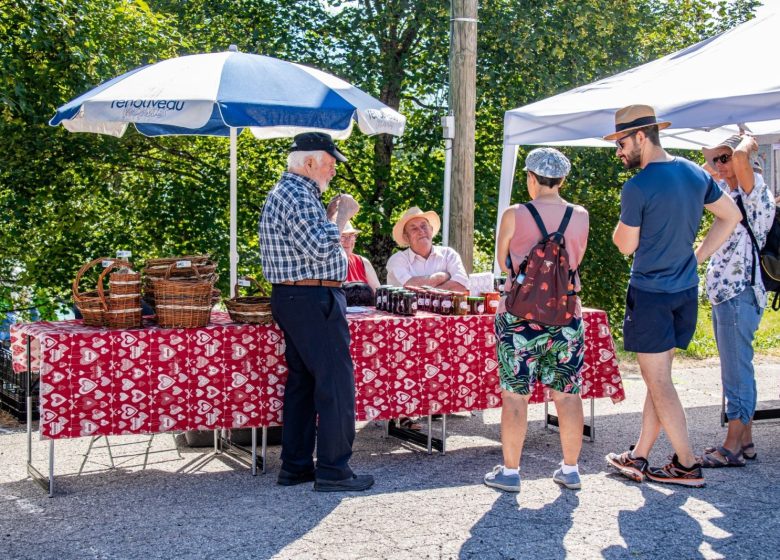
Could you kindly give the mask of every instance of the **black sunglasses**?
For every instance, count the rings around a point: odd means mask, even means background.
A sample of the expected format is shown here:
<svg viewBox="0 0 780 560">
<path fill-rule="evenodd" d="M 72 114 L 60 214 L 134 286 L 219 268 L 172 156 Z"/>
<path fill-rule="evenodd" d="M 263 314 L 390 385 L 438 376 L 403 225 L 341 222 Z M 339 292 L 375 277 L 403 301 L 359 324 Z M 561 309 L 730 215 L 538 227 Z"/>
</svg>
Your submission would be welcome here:
<svg viewBox="0 0 780 560">
<path fill-rule="evenodd" d="M 713 166 L 719 162 L 722 164 L 726 164 L 728 162 L 732 159 L 732 154 L 722 154 L 719 156 L 717 156 L 713 158 L 712 159 Z"/>
<path fill-rule="evenodd" d="M 623 137 L 615 142 L 617 147 L 621 150 L 624 148 L 623 143 L 626 140 L 630 137 L 635 135 L 640 130 L 636 130 Z"/>
</svg>

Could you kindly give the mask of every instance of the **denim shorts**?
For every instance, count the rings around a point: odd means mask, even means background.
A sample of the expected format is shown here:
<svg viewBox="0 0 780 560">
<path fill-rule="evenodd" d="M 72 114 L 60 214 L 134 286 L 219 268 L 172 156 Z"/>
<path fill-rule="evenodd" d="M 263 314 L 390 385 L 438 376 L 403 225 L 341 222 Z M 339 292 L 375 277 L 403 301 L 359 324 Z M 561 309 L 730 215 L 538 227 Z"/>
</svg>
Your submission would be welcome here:
<svg viewBox="0 0 780 560">
<path fill-rule="evenodd" d="M 696 328 L 698 308 L 698 291 L 696 287 L 673 293 L 660 293 L 643 291 L 629 285 L 626 297 L 626 307 L 623 328 L 625 350 L 640 353 L 660 353 L 675 348 L 686 349 L 691 340 Z"/>
<path fill-rule="evenodd" d="M 555 391 L 571 394 L 579 394 L 581 390 L 583 364 L 585 351 L 583 322 L 581 318 L 573 318 L 568 326 L 544 326 L 518 318 L 507 312 L 496 314 L 495 324 L 497 356 L 499 364 L 499 375 L 501 388 L 520 395 L 529 395 L 533 393 L 537 380 Z"/>
<path fill-rule="evenodd" d="M 729 420 L 739 419 L 743 424 L 748 424 L 752 418 L 756 408 L 757 394 L 753 363 L 753 345 L 754 335 L 759 325 L 763 311 L 756 301 L 754 290 L 749 286 L 738 295 L 726 301 L 712 306 L 712 318 L 715 337 L 720 357 L 722 384 L 727 403 L 726 414 Z"/>
</svg>

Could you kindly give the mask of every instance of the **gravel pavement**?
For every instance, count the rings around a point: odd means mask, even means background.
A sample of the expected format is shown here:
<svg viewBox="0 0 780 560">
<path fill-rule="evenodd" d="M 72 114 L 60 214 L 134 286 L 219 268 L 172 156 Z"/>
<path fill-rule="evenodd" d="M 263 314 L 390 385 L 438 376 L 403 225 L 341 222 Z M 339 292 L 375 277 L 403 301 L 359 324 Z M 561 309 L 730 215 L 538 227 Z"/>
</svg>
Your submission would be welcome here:
<svg viewBox="0 0 780 560">
<path fill-rule="evenodd" d="M 584 442 L 580 465 L 583 481 L 582 491 L 561 490 L 550 478 L 560 459 L 558 434 L 543 427 L 543 405 L 532 405 L 522 468 L 522 492 L 515 496 L 483 486 L 482 476 L 500 461 L 499 410 L 450 416 L 446 455 L 432 455 L 384 435 L 381 424 L 360 424 L 352 464 L 356 472 L 374 474 L 378 483 L 368 492 L 353 494 L 319 494 L 308 484 L 287 488 L 276 485 L 280 448 L 270 447 L 268 473 L 252 477 L 243 459 L 187 447 L 181 434 L 110 437 L 116 468 L 110 468 L 104 439 L 97 440 L 88 454 L 89 438 L 56 441 L 56 496 L 51 499 L 25 475 L 26 437 L 22 428 L 0 427 L 0 559 L 186 559 L 293 558 L 297 559 L 446 558 L 622 559 L 780 558 L 780 420 L 758 421 L 753 428 L 759 458 L 744 468 L 706 470 L 707 488 L 692 489 L 629 481 L 609 471 L 602 457 L 610 451 L 624 451 L 638 434 L 644 387 L 635 364 L 621 365 L 628 399 L 616 405 L 604 399 L 596 402 L 596 442 Z M 695 449 L 721 443 L 726 430 L 719 425 L 720 389 L 718 360 L 678 362 L 673 375 L 687 412 Z M 780 359 L 758 358 L 759 408 L 780 407 Z M 47 467 L 47 443 L 34 441 L 34 463 L 41 471 Z M 662 436 L 650 459 L 652 465 L 664 462 L 671 449 Z"/>
</svg>

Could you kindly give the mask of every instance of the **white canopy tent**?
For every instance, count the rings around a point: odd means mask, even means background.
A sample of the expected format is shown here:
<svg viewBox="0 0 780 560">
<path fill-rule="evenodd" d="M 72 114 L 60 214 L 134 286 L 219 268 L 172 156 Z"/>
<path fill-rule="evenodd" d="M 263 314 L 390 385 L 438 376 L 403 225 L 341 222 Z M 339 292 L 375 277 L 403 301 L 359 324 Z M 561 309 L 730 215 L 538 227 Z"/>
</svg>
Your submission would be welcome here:
<svg viewBox="0 0 780 560">
<path fill-rule="evenodd" d="M 711 145 L 738 131 L 740 126 L 755 135 L 762 144 L 780 142 L 780 73 L 771 58 L 780 30 L 780 10 L 775 9 L 719 35 L 649 63 L 613 76 L 507 112 L 504 121 L 504 144 L 498 210 L 498 221 L 509 204 L 519 145 L 554 145 L 615 147 L 613 143 L 602 141 L 601 137 L 614 131 L 614 115 L 617 109 L 627 105 L 641 103 L 653 106 L 659 118 L 671 121 L 671 127 L 661 132 L 662 144 L 669 148 L 699 149 L 704 145 Z"/>
</svg>

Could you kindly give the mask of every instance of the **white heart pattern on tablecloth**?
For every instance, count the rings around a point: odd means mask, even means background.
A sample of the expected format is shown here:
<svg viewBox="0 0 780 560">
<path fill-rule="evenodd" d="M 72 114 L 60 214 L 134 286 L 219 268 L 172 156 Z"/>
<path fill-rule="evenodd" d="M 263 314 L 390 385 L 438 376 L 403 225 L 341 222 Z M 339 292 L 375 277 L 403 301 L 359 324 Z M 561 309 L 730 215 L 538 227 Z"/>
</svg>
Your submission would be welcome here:
<svg viewBox="0 0 780 560">
<path fill-rule="evenodd" d="M 79 381 L 79 392 L 82 394 L 87 394 L 96 388 L 97 384 L 93 381 L 82 377 Z"/>
<path fill-rule="evenodd" d="M 81 358 L 80 360 L 80 364 L 85 365 L 91 364 L 98 358 L 99 354 L 92 349 L 84 347 L 80 349 Z"/>
</svg>

